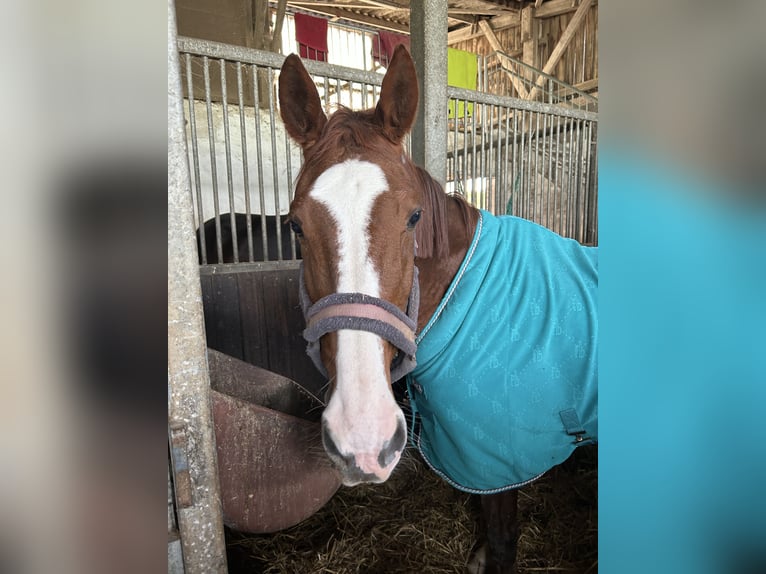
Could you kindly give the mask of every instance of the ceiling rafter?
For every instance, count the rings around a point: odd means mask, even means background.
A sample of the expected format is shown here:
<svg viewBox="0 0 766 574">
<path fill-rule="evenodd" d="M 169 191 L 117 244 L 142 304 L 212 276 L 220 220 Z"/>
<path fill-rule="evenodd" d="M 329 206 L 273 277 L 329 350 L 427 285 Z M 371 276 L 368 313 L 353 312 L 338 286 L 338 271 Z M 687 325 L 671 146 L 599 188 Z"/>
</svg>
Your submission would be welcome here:
<svg viewBox="0 0 766 574">
<path fill-rule="evenodd" d="M 409 25 L 393 20 L 376 17 L 354 10 L 342 8 L 343 4 L 336 3 L 332 6 L 310 2 L 296 2 L 290 1 L 288 4 L 305 11 L 309 11 L 329 17 L 332 19 L 341 19 L 391 31 L 409 34 Z"/>
</svg>

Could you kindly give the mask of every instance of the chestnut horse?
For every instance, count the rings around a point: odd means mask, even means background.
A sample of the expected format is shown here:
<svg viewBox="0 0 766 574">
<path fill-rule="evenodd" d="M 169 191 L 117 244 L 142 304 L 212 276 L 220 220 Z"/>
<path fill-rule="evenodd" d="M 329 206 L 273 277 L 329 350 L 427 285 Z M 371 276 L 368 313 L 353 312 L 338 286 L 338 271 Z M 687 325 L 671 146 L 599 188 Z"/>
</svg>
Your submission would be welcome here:
<svg viewBox="0 0 766 574">
<path fill-rule="evenodd" d="M 305 335 L 316 364 L 328 377 L 328 401 L 322 417 L 322 443 L 347 486 L 386 481 L 399 460 L 408 436 L 405 418 L 393 395 L 391 383 L 406 373 L 414 421 L 413 440 L 430 467 L 457 488 L 480 495 L 487 532 L 486 556 L 480 567 L 485 572 L 513 572 L 516 553 L 516 491 L 568 457 L 577 445 L 595 442 L 595 253 L 534 224 L 514 217 L 498 217 L 475 209 L 459 197 L 447 195 L 436 181 L 407 157 L 402 144 L 415 119 L 418 100 L 417 76 L 407 49 L 397 48 L 381 86 L 380 99 L 375 109 L 355 112 L 343 108 L 326 118 L 316 88 L 297 55 L 286 58 L 278 80 L 281 114 L 288 133 L 303 149 L 304 157 L 289 215 L 290 224 L 300 241 L 303 258 L 301 297 L 307 319 Z M 491 275 L 490 268 L 500 268 L 504 276 L 483 284 L 501 300 L 478 312 L 478 326 L 468 327 L 467 310 L 475 305 L 455 300 L 458 291 Z M 557 395 L 551 407 L 542 396 L 543 389 L 582 378 L 587 383 Z M 459 358 L 450 360 L 441 349 L 453 340 L 458 342 Z M 469 397 L 483 397 L 488 407 L 469 406 Z M 507 341 L 489 342 L 489 325 Z M 505 361 L 499 347 L 510 343 L 511 362 Z M 496 262 L 504 251 L 516 257 L 511 263 Z M 442 391 L 457 389 L 457 398 L 449 399 Z M 561 357 L 552 358 L 553 347 L 562 348 Z M 448 323 L 459 314 L 457 327 Z M 465 365 L 472 373 L 458 374 Z"/>
</svg>

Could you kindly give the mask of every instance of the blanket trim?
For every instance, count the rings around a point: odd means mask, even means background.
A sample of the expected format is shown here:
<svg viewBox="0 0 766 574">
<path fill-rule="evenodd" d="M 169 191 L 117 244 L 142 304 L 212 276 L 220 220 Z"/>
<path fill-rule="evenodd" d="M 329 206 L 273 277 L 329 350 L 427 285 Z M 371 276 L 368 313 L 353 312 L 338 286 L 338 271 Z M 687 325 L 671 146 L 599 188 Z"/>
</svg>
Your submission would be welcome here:
<svg viewBox="0 0 766 574">
<path fill-rule="evenodd" d="M 467 487 L 458 483 L 452 479 L 442 471 L 435 467 L 428 458 L 421 446 L 421 436 L 418 431 L 416 447 L 429 468 L 454 488 L 470 494 L 486 495 L 495 494 L 510 490 L 521 488 L 532 483 L 546 474 L 547 470 L 531 478 L 520 482 L 491 489 L 478 489 Z"/>
</svg>

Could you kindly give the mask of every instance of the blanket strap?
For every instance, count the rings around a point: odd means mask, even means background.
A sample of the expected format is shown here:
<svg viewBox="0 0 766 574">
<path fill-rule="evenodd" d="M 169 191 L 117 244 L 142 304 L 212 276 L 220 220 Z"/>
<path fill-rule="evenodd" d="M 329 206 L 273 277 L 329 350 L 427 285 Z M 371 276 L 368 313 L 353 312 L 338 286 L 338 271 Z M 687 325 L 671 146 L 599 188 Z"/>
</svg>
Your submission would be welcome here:
<svg viewBox="0 0 766 574">
<path fill-rule="evenodd" d="M 575 437 L 573 443 L 579 445 L 594 443 L 591 437 L 586 436 L 586 432 L 581 423 L 575 409 L 568 409 L 560 411 L 559 415 L 565 428 L 566 433 Z"/>
</svg>

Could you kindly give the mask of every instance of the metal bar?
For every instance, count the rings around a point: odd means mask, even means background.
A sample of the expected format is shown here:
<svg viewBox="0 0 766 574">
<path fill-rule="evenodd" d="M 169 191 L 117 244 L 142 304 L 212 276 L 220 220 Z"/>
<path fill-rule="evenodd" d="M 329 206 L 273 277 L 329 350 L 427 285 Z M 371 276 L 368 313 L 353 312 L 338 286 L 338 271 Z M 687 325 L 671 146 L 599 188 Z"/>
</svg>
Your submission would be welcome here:
<svg viewBox="0 0 766 574">
<path fill-rule="evenodd" d="M 591 150 L 591 122 L 586 122 L 583 129 L 585 143 L 584 148 L 584 155 L 583 188 L 582 225 L 581 242 L 588 242 L 589 228 L 590 190 L 590 184 Z"/>
<path fill-rule="evenodd" d="M 545 221 L 544 225 L 549 228 L 551 227 L 551 174 L 553 154 L 551 147 L 551 139 L 544 134 L 543 147 L 543 166 L 545 182 Z M 543 131 L 545 134 L 545 127 L 547 123 L 550 116 L 547 113 L 544 117 L 544 126 Z M 548 156 L 548 166 L 546 171 L 545 167 L 545 157 L 546 149 Z"/>
<path fill-rule="evenodd" d="M 503 166 L 504 177 L 503 186 L 503 213 L 511 213 L 508 209 L 508 202 L 511 197 L 512 191 L 512 181 L 509 177 L 509 170 L 511 175 L 514 173 L 510 166 L 508 157 L 509 153 L 509 147 L 508 143 L 510 135 L 510 118 L 512 111 L 506 108 L 505 111 L 505 140 Z M 511 186 L 509 191 L 509 181 Z"/>
<path fill-rule="evenodd" d="M 510 194 L 511 200 L 511 215 L 517 215 L 518 213 L 517 203 L 518 205 L 517 189 L 516 185 L 521 168 L 517 155 L 518 121 L 519 112 L 515 108 L 513 111 L 513 142 L 512 165 L 512 178 Z"/>
<path fill-rule="evenodd" d="M 323 98 L 324 100 L 325 114 L 330 114 L 330 108 L 329 85 L 329 76 L 324 76 L 323 80 L 324 86 L 324 91 Z"/>
<path fill-rule="evenodd" d="M 507 141 L 503 134 L 503 118 L 506 111 L 501 107 L 497 107 L 497 143 L 493 159 L 495 168 L 494 199 L 493 213 L 504 213 L 504 189 L 505 173 L 503 159 L 503 148 L 507 145 Z"/>
<path fill-rule="evenodd" d="M 573 122 L 570 132 L 570 136 L 571 142 L 570 149 L 571 169 L 568 188 L 568 209 L 567 232 L 567 237 L 574 238 L 576 203 L 577 171 L 577 155 L 578 140 L 576 132 L 576 126 L 577 122 Z"/>
<path fill-rule="evenodd" d="M 521 139 L 519 147 L 519 158 L 520 170 L 518 179 L 519 183 L 519 193 L 520 195 L 518 203 L 519 209 L 518 214 L 521 218 L 526 216 L 526 202 L 525 171 L 526 163 L 525 165 L 524 152 L 526 151 L 525 140 L 526 136 L 525 132 L 526 120 L 526 110 L 521 110 Z"/>
<path fill-rule="evenodd" d="M 272 165 L 274 193 L 275 207 L 275 215 L 278 219 L 281 214 L 279 196 L 279 178 L 277 148 L 276 143 L 275 112 L 271 86 L 273 86 L 273 69 L 268 67 L 269 105 L 269 112 L 271 131 Z M 281 236 L 281 226 L 276 224 L 276 234 L 277 260 L 281 261 L 283 258 Z M 267 259 L 267 253 L 264 253 L 264 259 Z"/>
<path fill-rule="evenodd" d="M 462 190 L 461 195 L 466 198 L 468 175 L 468 160 L 467 156 L 468 150 L 468 137 L 467 126 L 468 118 L 464 113 L 463 121 L 463 160 L 462 183 Z M 456 122 L 460 121 L 456 112 L 455 117 Z M 464 110 L 467 105 L 467 101 L 464 100 Z M 456 107 L 458 104 L 459 100 L 456 100 Z"/>
<path fill-rule="evenodd" d="M 576 225 L 577 203 L 577 189 L 579 185 L 578 178 L 579 168 L 578 170 L 579 158 L 579 135 L 577 132 L 577 121 L 572 126 L 572 145 L 571 152 L 573 160 L 572 163 L 572 172 L 570 176 L 570 190 L 569 201 L 570 205 L 568 227 L 568 236 L 572 238 L 576 238 Z"/>
<path fill-rule="evenodd" d="M 493 145 L 495 139 L 494 132 L 495 106 L 490 105 L 489 119 L 489 123 L 493 132 L 489 140 L 489 152 L 487 156 L 487 166 L 489 170 L 490 177 L 487 183 L 487 208 L 496 213 L 497 198 L 494 196 L 497 192 L 497 161 L 495 161 L 495 153 L 500 145 L 500 133 L 497 134 L 497 145 Z"/>
<path fill-rule="evenodd" d="M 296 270 L 300 268 L 301 260 L 267 261 L 245 262 L 235 266 L 231 265 L 211 265 L 198 268 L 201 276 L 206 276 L 228 274 L 237 274 L 255 271 Z"/>
<path fill-rule="evenodd" d="M 558 118 L 555 116 L 548 116 L 550 128 L 546 136 L 546 147 L 548 154 L 548 167 L 546 176 L 547 180 L 548 196 L 548 216 L 551 228 L 555 227 L 555 201 L 557 194 L 555 184 L 555 176 L 554 174 L 556 162 L 556 157 L 554 153 L 555 136 L 554 125 Z"/>
<path fill-rule="evenodd" d="M 204 40 L 194 39 L 186 37 L 178 37 L 178 48 L 181 52 L 216 58 L 222 58 L 276 69 L 280 68 L 286 56 L 270 52 Z M 306 70 L 312 75 L 326 75 L 334 77 L 340 77 L 348 80 L 380 85 L 382 80 L 382 74 L 311 60 L 302 60 Z"/>
<path fill-rule="evenodd" d="M 480 191 L 479 200 L 481 208 L 486 209 L 487 205 L 487 191 L 485 188 L 485 179 L 487 179 L 490 172 L 489 166 L 487 160 L 487 151 L 485 146 L 482 146 L 479 157 L 480 161 L 480 176 L 479 180 L 480 186 Z M 491 114 L 491 104 L 482 106 L 482 139 L 483 141 L 487 134 L 487 116 Z M 491 147 L 492 141 L 491 134 L 489 134 L 490 145 Z"/>
<path fill-rule="evenodd" d="M 532 134 L 533 137 L 550 137 L 553 128 L 549 126 L 548 128 L 542 129 L 537 132 L 533 131 Z M 477 146 L 480 151 L 487 148 L 488 144 L 481 143 Z M 521 140 L 526 139 L 519 134 L 517 139 Z M 493 143 L 493 145 L 497 145 L 496 139 Z M 572 125 L 574 125 L 574 122 L 568 122 Z M 452 152 L 448 152 L 448 157 Z M 492 128 L 496 127 L 493 124 Z"/>
<path fill-rule="evenodd" d="M 211 172 L 213 195 L 216 238 L 217 259 L 219 263 L 223 261 L 222 238 L 218 192 L 217 169 L 215 150 L 214 131 L 212 117 L 212 104 L 210 86 L 209 57 L 203 56 L 203 71 L 207 117 L 209 145 L 210 149 Z"/>
<path fill-rule="evenodd" d="M 583 143 L 580 131 L 581 122 L 577 122 L 577 153 L 575 199 L 575 212 L 573 236 L 579 241 L 581 241 L 580 234 L 580 210 L 582 181 L 582 143 Z"/>
<path fill-rule="evenodd" d="M 285 145 L 286 163 L 288 199 L 291 204 L 294 197 L 294 193 L 292 177 L 291 154 L 290 137 L 285 130 Z M 295 235 L 292 231 L 288 231 L 290 239 L 290 259 L 297 259 L 296 242 Z M 280 217 L 278 214 L 277 224 L 280 228 L 282 222 Z"/>
<path fill-rule="evenodd" d="M 201 188 L 199 159 L 198 140 L 196 124 L 196 115 L 193 85 L 193 78 L 191 62 L 191 55 L 187 54 L 185 56 L 187 83 L 187 99 L 189 111 L 189 121 L 190 135 L 192 150 L 192 160 L 194 171 L 194 183 L 197 202 L 198 222 L 198 226 L 200 230 L 199 239 L 199 252 L 201 255 L 201 264 L 207 264 L 207 257 L 202 194 Z"/>
<path fill-rule="evenodd" d="M 594 185 L 595 179 L 595 157 L 596 152 L 595 147 L 595 132 L 593 122 L 588 122 L 588 161 L 585 175 L 586 179 L 586 188 L 588 201 L 586 207 L 586 222 L 584 239 L 586 243 L 592 243 L 594 217 L 592 215 L 595 207 L 596 195 L 596 189 Z"/>
<path fill-rule="evenodd" d="M 535 204 L 534 211 L 536 216 L 539 207 L 540 216 L 536 221 L 542 225 L 542 193 L 540 194 L 540 198 L 538 201 L 537 192 L 537 179 L 540 173 L 539 165 L 540 145 L 540 117 L 542 114 L 538 113 L 536 116 L 535 143 L 534 166 L 534 171 L 530 171 L 533 175 L 532 190 L 534 194 Z"/>
<path fill-rule="evenodd" d="M 534 174 L 531 154 L 533 145 L 532 130 L 533 118 L 530 114 L 528 121 L 528 126 L 529 130 L 527 144 L 527 185 L 526 189 L 527 197 L 527 208 L 526 215 L 529 219 L 534 220 L 534 199 L 533 195 L 534 191 Z"/>
<path fill-rule="evenodd" d="M 239 125 L 241 137 L 242 155 L 243 180 L 245 204 L 247 241 L 248 249 L 248 261 L 254 261 L 254 256 L 253 233 L 252 226 L 249 175 L 249 169 L 247 151 L 246 124 L 243 103 L 243 95 L 242 66 L 241 62 L 236 62 L 237 80 L 238 103 L 240 123 Z"/>
<path fill-rule="evenodd" d="M 174 3 L 168 0 L 168 312 L 168 426 L 177 437 L 181 432 L 187 439 L 183 445 L 176 444 L 171 453 L 174 479 L 188 477 L 188 505 L 177 504 L 176 508 L 185 570 L 187 574 L 225 574 L 227 569 L 215 443 L 210 401 L 210 384 L 208 374 L 198 259 L 195 253 L 193 204 L 186 146 L 179 60 L 176 48 L 176 33 Z"/>
<path fill-rule="evenodd" d="M 476 115 L 478 112 L 479 106 L 474 104 L 474 115 L 472 119 L 472 137 L 471 142 L 472 146 L 471 159 L 471 168 L 470 191 L 469 202 L 475 205 L 475 198 L 476 165 L 477 161 L 476 154 Z M 467 111 L 464 107 L 464 117 Z M 457 109 L 456 111 L 455 110 L 457 116 Z M 467 100 L 466 105 L 467 107 Z"/>
<path fill-rule="evenodd" d="M 462 88 L 452 86 L 448 86 L 447 93 L 449 98 L 471 99 L 481 103 L 500 105 L 536 112 L 558 114 L 563 116 L 581 119 L 598 120 L 598 113 L 568 108 L 562 106 L 510 97 L 478 92 Z"/>
<path fill-rule="evenodd" d="M 556 187 L 558 207 L 557 209 L 558 219 L 555 231 L 563 236 L 562 223 L 563 197 L 564 158 L 563 160 L 561 124 L 561 117 L 557 117 L 556 151 L 556 162 L 555 169 Z M 559 172 L 559 162 L 561 165 L 561 172 Z M 559 178 L 559 173 L 561 173 L 561 178 Z"/>
<path fill-rule="evenodd" d="M 259 202 L 260 206 L 261 232 L 261 242 L 264 258 L 268 258 L 268 240 L 266 218 L 265 196 L 263 166 L 262 139 L 260 127 L 260 115 L 259 82 L 260 69 L 256 66 L 252 64 L 251 68 L 253 72 L 254 108 L 254 124 L 256 136 L 256 153 L 258 176 Z"/>
<path fill-rule="evenodd" d="M 598 245 L 598 158 L 598 125 L 593 121 L 592 126 L 593 133 L 592 140 L 592 154 L 591 169 L 589 169 L 589 177 L 591 177 L 592 195 L 591 193 L 593 207 L 592 208 L 592 223 L 591 227 L 592 231 L 592 236 L 588 238 L 588 242 Z"/>
<path fill-rule="evenodd" d="M 458 129 L 459 123 L 457 117 L 453 118 L 452 133 L 453 144 L 452 147 L 454 154 L 452 164 L 452 179 L 455 192 L 459 189 L 460 174 L 459 173 L 459 165 L 457 153 L 458 147 Z M 457 109 L 458 102 L 452 99 L 454 109 Z"/>
<path fill-rule="evenodd" d="M 228 109 L 228 101 L 226 74 L 226 62 L 219 59 L 222 96 L 222 109 L 224 133 L 225 161 L 226 166 L 228 197 L 229 201 L 229 214 L 232 237 L 232 246 L 233 263 L 239 263 L 237 230 L 236 225 L 232 167 L 231 154 L 231 142 L 229 126 Z"/>
<path fill-rule="evenodd" d="M 560 233 L 563 236 L 568 237 L 567 227 L 568 225 L 569 199 L 569 188 L 571 180 L 571 119 L 566 124 L 563 141 L 564 149 L 562 153 L 562 172 L 565 178 L 562 182 L 561 192 L 562 196 L 561 228 Z"/>
</svg>

